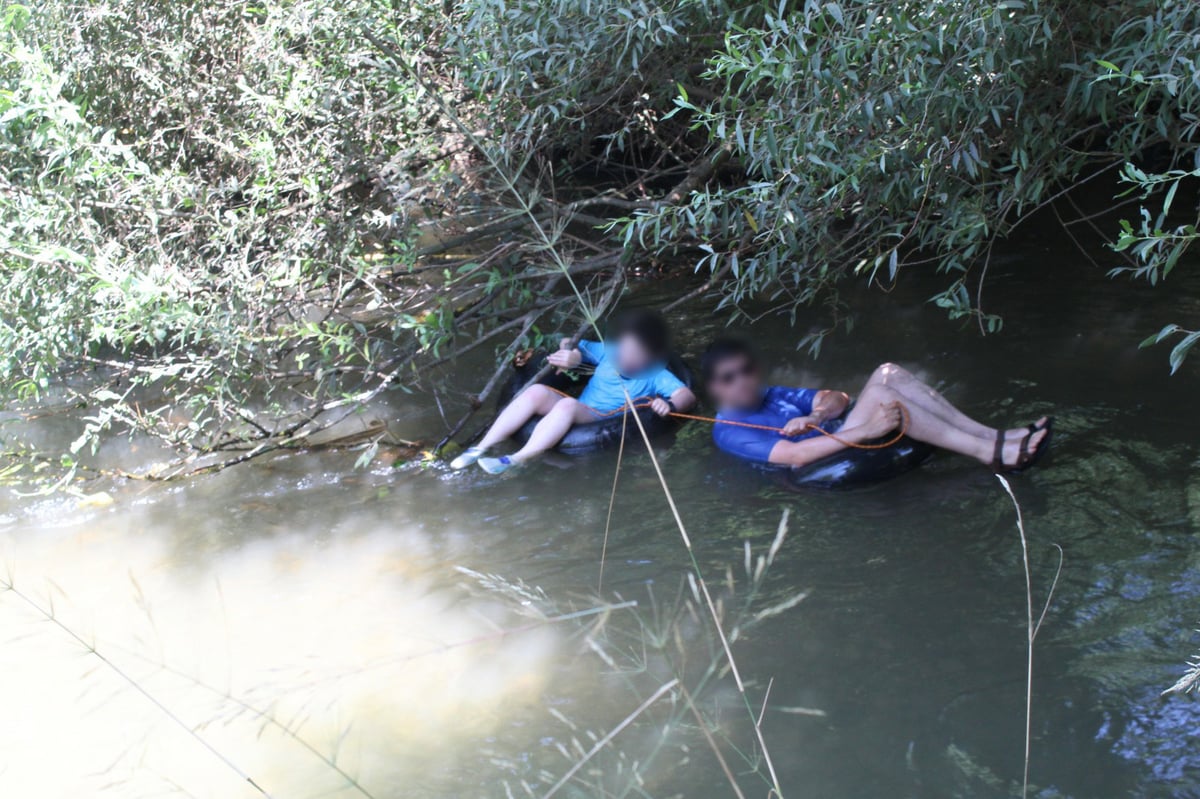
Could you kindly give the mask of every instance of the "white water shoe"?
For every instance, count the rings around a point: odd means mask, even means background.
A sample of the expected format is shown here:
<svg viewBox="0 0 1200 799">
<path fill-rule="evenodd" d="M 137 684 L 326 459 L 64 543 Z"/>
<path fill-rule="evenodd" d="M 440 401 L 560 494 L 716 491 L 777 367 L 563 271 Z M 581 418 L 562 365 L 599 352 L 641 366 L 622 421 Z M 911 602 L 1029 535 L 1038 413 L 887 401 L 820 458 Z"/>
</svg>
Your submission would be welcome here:
<svg viewBox="0 0 1200 799">
<path fill-rule="evenodd" d="M 486 472 L 493 475 L 498 475 L 517 465 L 507 456 L 502 456 L 498 458 L 482 458 L 478 460 L 479 466 Z"/>
<path fill-rule="evenodd" d="M 464 451 L 450 463 L 450 468 L 456 470 L 460 470 L 472 465 L 478 461 L 487 451 L 477 447 L 470 447 Z"/>
</svg>

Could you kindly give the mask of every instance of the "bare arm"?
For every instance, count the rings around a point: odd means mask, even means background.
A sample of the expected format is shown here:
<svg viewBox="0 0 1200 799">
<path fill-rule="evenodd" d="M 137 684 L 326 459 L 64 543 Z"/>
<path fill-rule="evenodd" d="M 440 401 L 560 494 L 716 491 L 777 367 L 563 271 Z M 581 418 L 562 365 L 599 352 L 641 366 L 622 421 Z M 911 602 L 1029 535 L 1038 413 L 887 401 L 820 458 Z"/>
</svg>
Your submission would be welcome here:
<svg viewBox="0 0 1200 799">
<path fill-rule="evenodd" d="M 569 339 L 563 339 L 560 345 L 560 349 L 547 357 L 547 362 L 561 370 L 567 370 L 577 368 L 583 362 L 583 354 L 581 350 L 576 347 L 572 347 L 568 348 L 571 343 Z"/>
<path fill-rule="evenodd" d="M 796 467 L 807 465 L 821 459 L 837 453 L 847 448 L 841 441 L 826 436 L 820 436 L 799 441 L 779 440 L 770 451 L 769 460 L 771 464 Z"/>
<path fill-rule="evenodd" d="M 672 412 L 672 405 L 675 412 L 685 412 L 691 409 L 696 403 L 696 398 L 693 392 L 687 387 L 678 388 L 667 400 L 657 398 L 651 402 L 650 407 L 653 412 L 660 416 L 666 416 Z"/>
<path fill-rule="evenodd" d="M 691 388 L 683 387 L 674 392 L 669 399 L 677 411 L 686 412 L 693 408 L 697 401 L 697 399 Z"/>
<path fill-rule="evenodd" d="M 774 445 L 769 456 L 770 463 L 783 466 L 802 467 L 848 448 L 846 442 L 854 444 L 867 442 L 880 437 L 897 428 L 902 420 L 899 403 L 892 402 L 879 405 L 868 418 L 853 427 L 840 430 L 835 438 L 827 436 L 819 436 L 799 441 L 781 440 Z"/>
</svg>

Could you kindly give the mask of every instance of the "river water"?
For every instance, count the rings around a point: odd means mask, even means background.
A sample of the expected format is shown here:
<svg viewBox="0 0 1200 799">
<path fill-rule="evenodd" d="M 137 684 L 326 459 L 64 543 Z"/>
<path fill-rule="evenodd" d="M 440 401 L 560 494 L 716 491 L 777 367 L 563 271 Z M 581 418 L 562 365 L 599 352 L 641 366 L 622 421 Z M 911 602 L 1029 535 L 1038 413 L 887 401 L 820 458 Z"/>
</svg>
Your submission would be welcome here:
<svg viewBox="0 0 1200 799">
<path fill-rule="evenodd" d="M 710 797 L 733 795 L 707 737 L 719 747 L 746 796 L 768 795 L 749 720 L 689 575 L 693 565 L 647 455 L 631 441 L 604 540 L 617 453 L 548 462 L 503 478 L 424 467 L 354 469 L 355 453 L 326 452 L 264 461 L 181 484 L 105 486 L 113 500 L 8 495 L 3 501 L 0 560 L 18 592 L 0 594 L 0 794 L 15 797 L 356 797 L 543 796 L 570 774 L 557 796 Z M 855 389 L 879 361 L 895 360 L 941 386 L 952 400 L 983 420 L 1016 424 L 1053 412 L 1060 430 L 1049 460 L 1012 483 L 1025 513 L 1036 603 L 1043 602 L 1063 550 L 1062 573 L 1035 650 L 1031 784 L 1039 797 L 1200 796 L 1199 705 L 1190 696 L 1159 698 L 1200 644 L 1200 476 L 1197 471 L 1199 357 L 1169 378 L 1165 349 L 1137 350 L 1137 342 L 1166 322 L 1200 319 L 1200 274 L 1180 275 L 1159 290 L 1108 279 L 1058 235 L 1032 229 L 993 261 L 985 306 L 1007 320 L 1003 334 L 983 337 L 924 302 L 934 281 L 914 274 L 889 295 L 876 289 L 855 300 L 864 309 L 853 332 L 830 340 L 815 363 L 794 350 L 803 327 L 768 318 L 748 328 L 784 382 Z M 1025 712 L 1025 583 L 1012 505 L 995 478 L 978 466 L 945 456 L 892 483 L 849 493 L 791 493 L 713 456 L 704 426 L 693 425 L 655 448 L 726 630 L 739 630 L 733 651 L 785 795 L 821 797 L 996 797 L 1013 795 L 1022 778 Z M 437 439 L 443 426 L 434 398 L 414 394 L 379 410 L 401 437 Z M 699 304 L 675 315 L 682 351 L 694 357 L 727 320 Z M 439 399 L 453 417 L 483 364 L 465 364 Z M 51 418 L 24 432 L 46 447 L 71 440 L 72 423 Z M 773 542 L 785 510 L 788 536 L 757 585 L 745 573 Z M 155 455 L 119 441 L 100 454 L 107 461 L 142 464 Z M 679 289 L 668 281 L 641 288 L 632 301 L 652 305 Z"/>
</svg>

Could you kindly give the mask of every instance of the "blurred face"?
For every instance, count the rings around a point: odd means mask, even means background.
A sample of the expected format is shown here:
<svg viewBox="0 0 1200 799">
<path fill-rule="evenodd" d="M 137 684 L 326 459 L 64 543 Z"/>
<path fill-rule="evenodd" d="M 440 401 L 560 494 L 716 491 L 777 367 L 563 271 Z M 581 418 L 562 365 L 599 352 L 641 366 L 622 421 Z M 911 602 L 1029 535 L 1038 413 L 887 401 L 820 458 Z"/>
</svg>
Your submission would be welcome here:
<svg viewBox="0 0 1200 799">
<path fill-rule="evenodd" d="M 656 360 L 655 356 L 643 345 L 639 339 L 632 335 L 627 334 L 618 339 L 616 356 L 617 364 L 622 374 L 629 375 L 636 374 L 652 366 Z"/>
<path fill-rule="evenodd" d="M 762 382 L 759 370 L 752 360 L 744 356 L 736 356 L 722 360 L 717 364 L 707 388 L 710 395 L 721 409 L 755 409 L 762 401 Z"/>
</svg>

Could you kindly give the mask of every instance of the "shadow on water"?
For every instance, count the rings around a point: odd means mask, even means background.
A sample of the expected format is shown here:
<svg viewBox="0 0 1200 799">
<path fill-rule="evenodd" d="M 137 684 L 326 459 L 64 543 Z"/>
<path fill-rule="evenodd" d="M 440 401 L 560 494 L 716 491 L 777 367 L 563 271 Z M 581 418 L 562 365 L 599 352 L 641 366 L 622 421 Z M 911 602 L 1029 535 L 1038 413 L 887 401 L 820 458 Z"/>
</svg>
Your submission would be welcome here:
<svg viewBox="0 0 1200 799">
<path fill-rule="evenodd" d="M 285 458 L 176 486 L 124 486 L 112 508 L 78 510 L 71 500 L 11 500 L 2 552 L 17 581 L 161 696 L 192 725 L 278 787 L 277 796 L 356 795 L 289 736 L 221 697 L 232 693 L 265 710 L 374 787 L 375 797 L 505 795 L 505 787 L 566 770 L 562 746 L 612 728 L 634 705 L 610 667 L 589 651 L 575 628 L 548 625 L 507 637 L 539 603 L 577 609 L 595 600 L 615 455 L 551 461 L 501 478 L 429 468 L 352 470 L 353 454 Z M 1199 642 L 1193 631 L 1200 609 L 1197 365 L 1168 379 L 1165 351 L 1137 351 L 1136 343 L 1166 322 L 1200 314 L 1200 279 L 1186 275 L 1166 292 L 1109 281 L 1058 239 L 1030 228 L 1029 238 L 994 262 L 985 307 L 1006 317 L 1005 333 L 981 339 L 923 302 L 934 284 L 915 274 L 890 295 L 870 293 L 854 333 L 829 340 L 820 361 L 806 361 L 793 350 L 799 332 L 768 318 L 752 330 L 781 381 L 854 389 L 879 361 L 894 360 L 929 378 L 968 411 L 987 421 L 1020 423 L 1052 411 L 1061 425 L 1052 458 L 1014 484 L 1028 521 L 1036 593 L 1043 597 L 1063 547 L 1064 570 L 1037 652 L 1032 773 L 1039 797 L 1200 796 L 1200 758 L 1190 740 L 1200 724 L 1200 706 L 1189 697 L 1160 697 Z M 1024 718 L 1024 581 L 1011 504 L 985 469 L 945 456 L 894 482 L 851 493 L 793 492 L 713 456 L 706 427 L 692 423 L 658 453 L 708 579 L 742 563 L 744 545 L 768 546 L 784 509 L 791 513 L 791 532 L 766 588 L 768 603 L 809 588 L 809 599 L 747 635 L 738 650 L 756 696 L 772 685 L 765 726 L 784 783 L 797 795 L 852 797 L 994 797 L 1011 795 L 1021 772 Z M 0 605 L 0 705 L 22 721 L 0 728 L 0 786 L 6 795 L 151 795 L 249 796 L 255 793 L 192 750 L 186 740 L 45 622 L 5 597 Z M 661 602 L 679 594 L 689 563 L 648 460 L 635 443 L 623 463 L 604 564 L 603 596 Z M 692 730 L 689 754 L 663 760 L 642 795 L 725 796 L 727 788 Z M 697 310 L 675 317 L 685 354 L 695 357 L 725 320 Z M 415 439 L 442 425 L 432 401 L 406 405 L 396 433 Z M 654 736 L 639 725 L 623 744 L 632 761 Z M 506 588 L 486 588 L 457 566 L 494 576 Z M 658 283 L 638 298 L 649 305 L 675 287 Z M 609 626 L 637 626 L 619 614 Z"/>
</svg>

